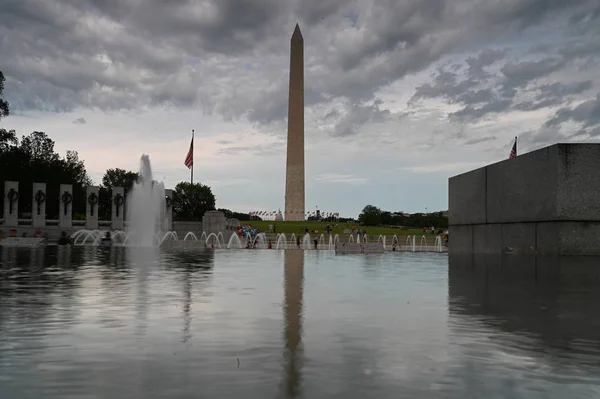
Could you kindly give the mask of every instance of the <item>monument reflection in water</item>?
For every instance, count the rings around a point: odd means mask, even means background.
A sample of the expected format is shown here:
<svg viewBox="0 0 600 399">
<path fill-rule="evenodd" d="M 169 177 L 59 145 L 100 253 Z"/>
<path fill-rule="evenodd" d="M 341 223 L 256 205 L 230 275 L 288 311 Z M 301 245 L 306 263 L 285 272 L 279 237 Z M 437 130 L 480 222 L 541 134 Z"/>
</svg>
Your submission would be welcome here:
<svg viewBox="0 0 600 399">
<path fill-rule="evenodd" d="M 300 394 L 301 380 L 301 372 L 303 364 L 303 352 L 301 335 L 302 331 L 303 305 L 304 263 L 304 251 L 296 250 L 288 250 L 284 252 L 284 328 L 285 350 L 284 355 L 285 363 L 284 368 L 285 372 L 284 377 L 284 391 L 287 396 L 291 397 L 295 397 Z"/>
</svg>

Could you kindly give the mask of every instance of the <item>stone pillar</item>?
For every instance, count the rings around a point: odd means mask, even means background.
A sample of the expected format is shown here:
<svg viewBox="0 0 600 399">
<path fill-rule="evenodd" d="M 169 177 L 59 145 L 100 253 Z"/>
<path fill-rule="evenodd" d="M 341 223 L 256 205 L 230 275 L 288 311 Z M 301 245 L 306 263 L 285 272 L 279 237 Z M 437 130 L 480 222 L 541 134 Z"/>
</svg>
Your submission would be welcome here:
<svg viewBox="0 0 600 399">
<path fill-rule="evenodd" d="M 19 183 L 12 181 L 6 181 L 5 183 L 4 194 L 5 198 L 4 203 L 4 225 L 7 227 L 18 227 L 18 198 L 19 194 L 18 191 L 18 187 Z"/>
<path fill-rule="evenodd" d="M 165 208 L 166 206 L 165 214 L 163 230 L 167 231 L 171 231 L 173 230 L 172 215 L 172 204 L 173 190 L 169 189 L 165 189 Z"/>
<path fill-rule="evenodd" d="M 221 232 L 225 235 L 225 225 L 226 219 L 223 213 L 219 211 L 206 211 L 203 217 L 202 222 L 202 230 L 208 234 L 212 233 L 217 234 Z"/>
<path fill-rule="evenodd" d="M 124 203 L 125 205 L 124 188 L 122 187 L 114 187 L 112 190 L 111 215 L 111 224 L 113 230 L 122 230 L 124 227 Z"/>
<path fill-rule="evenodd" d="M 86 229 L 93 230 L 98 229 L 98 211 L 99 195 L 98 197 L 99 187 L 97 186 L 88 186 L 86 189 Z"/>
<path fill-rule="evenodd" d="M 69 184 L 60 184 L 59 203 L 59 227 L 68 229 L 72 228 L 72 218 L 73 196 L 73 186 Z"/>
<path fill-rule="evenodd" d="M 46 191 L 46 183 L 33 183 L 32 200 L 32 227 L 44 229 L 46 225 L 46 202 L 47 198 Z"/>
</svg>

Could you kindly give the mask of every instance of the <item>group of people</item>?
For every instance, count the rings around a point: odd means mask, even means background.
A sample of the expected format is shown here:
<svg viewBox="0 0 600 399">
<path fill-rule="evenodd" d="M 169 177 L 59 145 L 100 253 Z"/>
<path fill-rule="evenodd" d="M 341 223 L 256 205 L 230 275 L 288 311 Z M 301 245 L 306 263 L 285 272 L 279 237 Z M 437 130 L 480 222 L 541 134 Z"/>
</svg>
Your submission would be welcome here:
<svg viewBox="0 0 600 399">
<path fill-rule="evenodd" d="M 449 236 L 448 231 L 447 229 L 444 233 L 444 230 L 440 228 L 436 233 L 435 227 L 431 226 L 430 228 L 426 227 L 423 228 L 423 231 L 424 235 L 427 235 L 429 231 L 429 234 L 434 235 L 442 236 L 442 240 L 445 246 L 448 246 Z"/>
<path fill-rule="evenodd" d="M 356 234 L 358 236 L 365 238 L 367 238 L 367 231 L 365 227 L 362 231 L 360 228 L 356 229 L 354 225 L 351 227 L 352 233 L 352 234 Z"/>
<path fill-rule="evenodd" d="M 248 233 L 253 238 L 260 234 L 260 229 L 257 227 L 253 227 L 253 226 L 249 224 L 242 226 L 238 226 L 237 231 L 238 236 L 243 237 L 245 237 Z"/>
<path fill-rule="evenodd" d="M 433 235 L 440 235 L 444 234 L 443 228 L 442 230 L 441 228 L 436 232 L 435 227 L 433 226 L 429 227 L 424 227 L 423 230 L 423 234 L 426 235 L 428 234 Z"/>
</svg>

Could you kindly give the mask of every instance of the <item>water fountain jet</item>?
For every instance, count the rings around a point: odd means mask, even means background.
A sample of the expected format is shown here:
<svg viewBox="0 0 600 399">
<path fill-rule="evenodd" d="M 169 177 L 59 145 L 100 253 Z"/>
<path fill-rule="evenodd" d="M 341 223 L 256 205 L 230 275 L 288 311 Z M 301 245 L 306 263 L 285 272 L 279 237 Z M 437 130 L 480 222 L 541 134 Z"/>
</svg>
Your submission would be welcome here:
<svg viewBox="0 0 600 399">
<path fill-rule="evenodd" d="M 154 181 L 149 156 L 143 153 L 140 160 L 140 168 L 138 181 L 133 186 L 127 202 L 127 212 L 129 223 L 127 228 L 129 235 L 128 243 L 133 246 L 148 247 L 153 247 L 157 245 L 156 233 L 161 230 L 165 212 L 165 191 L 163 183 Z"/>
</svg>

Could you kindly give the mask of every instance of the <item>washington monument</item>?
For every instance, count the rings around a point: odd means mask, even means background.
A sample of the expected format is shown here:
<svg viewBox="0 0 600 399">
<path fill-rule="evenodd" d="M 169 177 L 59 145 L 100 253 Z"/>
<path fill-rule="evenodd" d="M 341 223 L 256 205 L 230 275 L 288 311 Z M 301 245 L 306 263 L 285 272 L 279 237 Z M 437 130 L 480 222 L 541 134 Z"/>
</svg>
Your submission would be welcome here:
<svg viewBox="0 0 600 399">
<path fill-rule="evenodd" d="M 305 219 L 305 179 L 304 156 L 304 76 L 303 37 L 297 23 L 291 39 L 288 117 L 286 176 L 285 207 L 285 220 L 296 221 Z"/>
</svg>

